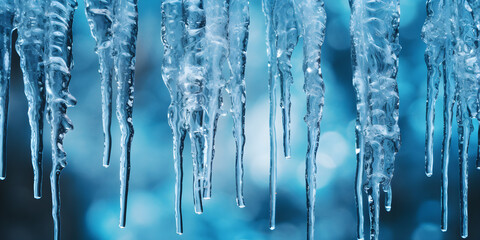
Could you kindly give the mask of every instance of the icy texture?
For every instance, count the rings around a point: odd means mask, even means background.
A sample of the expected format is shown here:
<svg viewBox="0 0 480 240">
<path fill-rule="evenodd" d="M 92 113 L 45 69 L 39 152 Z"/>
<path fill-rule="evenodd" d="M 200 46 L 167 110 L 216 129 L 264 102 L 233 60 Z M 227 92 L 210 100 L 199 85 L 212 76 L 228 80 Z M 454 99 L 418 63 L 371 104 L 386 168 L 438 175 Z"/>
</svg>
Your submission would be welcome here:
<svg viewBox="0 0 480 240">
<path fill-rule="evenodd" d="M 248 0 L 230 0 L 229 11 L 229 18 L 228 33 L 230 49 L 229 54 L 229 62 L 231 73 L 228 89 L 230 94 L 231 102 L 231 113 L 233 120 L 233 133 L 236 144 L 236 155 L 235 159 L 236 169 L 236 194 L 237 204 L 240 208 L 245 206 L 243 195 L 243 160 L 245 140 L 245 125 L 246 93 L 245 74 L 246 54 L 249 32 L 250 17 L 249 14 Z"/>
<path fill-rule="evenodd" d="M 6 148 L 8 103 L 11 65 L 11 50 L 12 32 L 14 28 L 14 21 L 15 11 L 13 3 L 13 0 L 0 0 L 0 51 L 0 56 L 2 60 L 0 62 L 0 180 L 4 180 L 6 177 Z"/>
<path fill-rule="evenodd" d="M 398 67 L 398 56 L 400 49 L 398 34 L 400 12 L 399 11 L 399 2 L 386 0 L 350 0 L 351 13 L 352 57 L 354 74 L 353 81 L 357 96 L 357 118 L 356 122 L 357 156 L 356 196 L 358 216 L 357 239 L 364 239 L 363 222 L 363 200 L 361 192 L 363 183 L 368 195 L 370 222 L 370 228 L 369 239 L 379 239 L 379 209 L 380 184 L 386 194 L 386 209 L 391 209 L 391 191 L 390 182 L 393 175 L 394 159 L 400 145 L 400 134 L 398 124 L 399 97 L 396 79 Z"/>
<path fill-rule="evenodd" d="M 204 170 L 204 187 L 203 194 L 205 199 L 211 198 L 211 189 L 212 163 L 214 155 L 214 141 L 220 110 L 222 103 L 222 91 L 225 87 L 225 79 L 222 73 L 226 58 L 228 53 L 229 47 L 227 27 L 228 23 L 228 4 L 226 1 L 212 0 L 204 0 L 205 18 L 206 23 L 205 28 L 205 48 L 207 53 L 205 57 L 206 78 L 205 97 L 207 100 L 205 105 L 206 109 L 204 119 L 207 149 Z"/>
<path fill-rule="evenodd" d="M 105 167 L 109 166 L 111 149 L 111 134 L 110 130 L 111 126 L 112 104 L 112 80 L 114 76 L 114 69 L 112 52 L 113 46 L 113 23 L 114 19 L 113 12 L 113 7 L 116 0 L 85 0 L 86 10 L 86 14 L 91 31 L 96 43 L 96 53 L 98 54 L 100 66 L 99 72 L 101 76 L 102 109 L 102 119 L 104 135 L 104 145 L 103 164 Z"/>
<path fill-rule="evenodd" d="M 43 175 L 42 171 L 43 145 L 43 131 L 45 104 L 45 71 L 44 67 L 45 25 L 45 12 L 46 2 L 42 0 L 34 0 L 30 1 L 17 1 L 16 10 L 17 8 L 17 26 L 18 38 L 16 44 L 16 48 L 19 55 L 22 69 L 25 88 L 25 93 L 28 103 L 28 114 L 31 131 L 31 158 L 34 174 L 34 198 L 41 198 L 42 194 L 42 181 Z"/>
<path fill-rule="evenodd" d="M 112 83 L 114 78 L 117 83 L 116 116 L 119 122 L 121 134 L 120 183 L 120 227 L 125 227 L 128 192 L 128 187 L 130 175 L 130 150 L 134 132 L 132 120 L 135 63 L 138 16 L 137 0 L 85 0 L 86 6 L 86 13 L 92 35 L 96 41 L 96 52 L 99 57 L 100 67 L 99 72 L 101 76 L 102 110 L 102 119 L 104 134 L 104 143 L 103 166 L 108 167 L 110 162 L 111 144 L 111 133 L 110 133 L 112 109 Z"/>
<path fill-rule="evenodd" d="M 320 135 L 320 125 L 324 103 L 324 96 L 325 88 L 320 64 L 321 60 L 321 47 L 324 41 L 326 25 L 326 14 L 323 0 L 296 0 L 296 11 L 301 23 L 302 28 L 303 42 L 303 50 L 304 58 L 303 67 L 305 79 L 304 90 L 307 96 L 307 113 L 305 120 L 308 130 L 308 145 L 306 157 L 306 182 L 307 204 L 308 217 L 307 220 L 307 239 L 314 240 L 315 212 L 316 176 L 316 153 L 317 153 Z"/>
<path fill-rule="evenodd" d="M 442 152 L 441 224 L 442 231 L 446 231 L 448 227 L 448 171 L 450 147 L 452 131 L 452 124 L 455 103 L 457 103 L 457 110 L 456 115 L 458 124 L 460 179 L 461 236 L 464 238 L 468 236 L 468 170 L 467 166 L 468 148 L 471 133 L 473 129 L 471 118 L 479 118 L 479 98 L 478 94 L 480 87 L 479 79 L 480 75 L 478 40 L 479 40 L 479 2 L 470 0 L 446 0 L 442 1 L 427 1 L 427 17 L 422 32 L 422 37 L 427 46 L 425 54 L 425 59 L 428 69 L 427 120 L 426 147 L 426 176 L 431 176 L 433 172 L 433 142 L 435 102 L 438 95 L 440 79 L 443 78 L 445 90 L 444 103 L 444 132 Z"/>
<path fill-rule="evenodd" d="M 74 128 L 66 113 L 67 107 L 75 106 L 76 100 L 69 92 L 68 87 L 71 76 L 70 71 L 73 66 L 72 49 L 72 24 L 74 11 L 78 3 L 73 0 L 64 1 L 52 0 L 47 7 L 47 17 L 48 25 L 45 38 L 47 39 L 46 54 L 46 66 L 45 64 L 46 76 L 47 119 L 51 126 L 52 161 L 52 169 L 50 177 L 52 196 L 52 212 L 54 223 L 54 239 L 60 239 L 60 198 L 59 179 L 61 170 L 66 166 L 66 154 L 63 148 L 63 139 L 68 130 Z"/>
<path fill-rule="evenodd" d="M 182 93 L 179 80 L 181 72 L 183 69 L 182 65 L 184 52 L 183 48 L 185 27 L 183 19 L 183 6 L 181 0 L 167 0 L 162 3 L 162 40 L 164 47 L 164 51 L 162 69 L 162 77 L 169 91 L 172 100 L 169 107 L 168 116 L 169 124 L 172 129 L 173 137 L 173 154 L 175 173 L 176 177 L 175 184 L 175 209 L 176 231 L 179 235 L 183 233 L 181 202 L 182 198 L 183 162 L 183 150 L 186 131 L 184 127 L 185 122 L 182 116 L 183 109 L 182 100 Z"/>
</svg>

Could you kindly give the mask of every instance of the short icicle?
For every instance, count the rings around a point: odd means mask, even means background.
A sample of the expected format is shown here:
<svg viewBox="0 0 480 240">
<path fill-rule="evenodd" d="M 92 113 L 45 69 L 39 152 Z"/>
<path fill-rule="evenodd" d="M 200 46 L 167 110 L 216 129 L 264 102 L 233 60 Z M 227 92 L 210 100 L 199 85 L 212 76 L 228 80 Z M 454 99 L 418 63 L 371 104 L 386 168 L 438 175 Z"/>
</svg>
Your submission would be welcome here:
<svg viewBox="0 0 480 240">
<path fill-rule="evenodd" d="M 20 63 L 23 73 L 24 89 L 28 104 L 28 115 L 31 132 L 31 158 L 34 175 L 34 197 L 38 199 L 42 197 L 42 187 L 43 169 L 42 165 L 43 153 L 43 131 L 45 104 L 45 71 L 44 67 L 45 31 L 45 1 L 39 0 L 33 0 L 31 1 L 18 1 L 17 6 L 18 40 L 17 38 L 16 49 L 20 57 Z"/>
<path fill-rule="evenodd" d="M 270 148 L 270 181 L 269 185 L 270 203 L 270 219 L 269 223 L 271 231 L 275 229 L 276 202 L 277 160 L 277 150 L 275 121 L 276 115 L 276 81 L 277 77 L 276 54 L 276 37 L 273 20 L 276 0 L 262 0 L 263 9 L 266 19 L 266 39 L 267 49 L 269 80 L 268 79 L 269 91 L 269 99 L 270 103 L 269 122 Z"/>
<path fill-rule="evenodd" d="M 186 117 L 186 123 L 190 137 L 193 165 L 193 187 L 194 207 L 197 214 L 203 213 L 203 208 L 202 201 L 204 172 L 203 170 L 205 159 L 206 150 L 208 150 L 206 146 L 206 139 L 204 127 L 205 95 L 204 96 L 205 81 L 205 70 L 204 66 L 205 60 L 203 53 L 205 44 L 205 23 L 204 0 L 184 0 L 184 14 L 186 29 L 186 35 L 185 56 L 183 76 L 180 77 L 183 95 L 183 104 L 185 104 L 184 114 Z"/>
<path fill-rule="evenodd" d="M 164 52 L 162 68 L 162 77 L 170 93 L 172 101 L 169 107 L 168 116 L 169 124 L 172 129 L 173 137 L 173 152 L 174 168 L 176 177 L 175 182 L 175 212 L 176 230 L 177 234 L 183 234 L 182 209 L 183 154 L 184 141 L 186 134 L 184 127 L 185 123 L 181 114 L 183 110 L 181 86 L 179 86 L 180 82 L 180 74 L 182 66 L 184 52 L 183 49 L 185 25 L 183 19 L 183 7 L 182 0 L 167 0 L 162 3 L 162 40 L 164 47 Z"/>
<path fill-rule="evenodd" d="M 9 90 L 11 66 L 11 55 L 12 33 L 14 29 L 14 21 L 15 15 L 14 0 L 0 0 L 0 26 L 1 24 L 0 39 L 1 44 L 0 51 L 0 56 L 2 60 L 0 63 L 0 180 L 4 180 L 6 177 L 6 149 L 7 131 L 8 109 Z"/>
<path fill-rule="evenodd" d="M 68 87 L 71 77 L 70 71 L 73 67 L 72 44 L 72 27 L 74 11 L 77 5 L 76 0 L 53 0 L 46 8 L 47 18 L 47 31 L 45 37 L 47 39 L 46 54 L 46 79 L 47 113 L 47 119 L 51 126 L 52 162 L 52 169 L 50 177 L 52 197 L 52 214 L 54 222 L 54 240 L 60 240 L 60 198 L 59 179 L 61 171 L 66 165 L 66 154 L 63 148 L 63 139 L 68 130 L 74 128 L 66 113 L 67 108 L 76 104 L 76 100 L 69 92 Z"/>
<path fill-rule="evenodd" d="M 245 120 L 246 98 L 245 70 L 247 43 L 248 43 L 250 18 L 249 11 L 249 0 L 230 0 L 229 9 L 229 21 L 228 32 L 230 49 L 228 61 L 231 69 L 231 76 L 228 85 L 231 101 L 231 113 L 233 120 L 233 133 L 236 145 L 235 167 L 236 183 L 236 200 L 239 207 L 245 207 L 243 192 L 243 160 L 245 141 Z"/>
<path fill-rule="evenodd" d="M 102 113 L 102 122 L 104 134 L 104 142 L 103 165 L 104 167 L 108 167 L 110 163 L 111 145 L 111 134 L 112 96 L 112 80 L 114 76 L 113 58 L 112 54 L 113 44 L 113 23 L 114 19 L 113 12 L 113 6 L 116 0 L 108 0 L 104 1 L 92 0 L 85 0 L 86 10 L 85 8 L 86 14 L 92 35 L 96 42 L 96 46 L 95 50 L 99 58 L 100 67 L 99 72 L 101 76 Z"/>
<path fill-rule="evenodd" d="M 203 196 L 206 200 L 211 198 L 212 165 L 215 151 L 214 146 L 218 120 L 220 116 L 221 107 L 223 103 L 222 96 L 222 91 L 225 87 L 226 80 L 222 73 L 226 62 L 229 48 L 228 34 L 227 30 L 228 24 L 228 15 L 229 1 L 223 0 L 204 0 L 205 24 L 205 46 L 208 53 L 205 57 L 206 83 L 205 88 L 206 108 L 204 112 L 204 125 L 206 137 L 206 152 L 204 170 Z"/>
<path fill-rule="evenodd" d="M 134 132 L 132 119 L 134 84 L 135 63 L 136 49 L 136 43 L 138 28 L 138 13 L 137 0 L 119 0 L 115 2 L 114 9 L 115 20 L 113 26 L 115 35 L 114 44 L 115 48 L 113 56 L 115 75 L 117 84 L 116 115 L 120 125 L 121 137 L 120 180 L 120 220 L 119 227 L 124 228 L 126 224 L 126 217 L 130 172 L 130 158 L 131 146 Z"/>
<path fill-rule="evenodd" d="M 386 208 L 390 210 L 391 194 L 391 181 L 393 174 L 395 156 L 400 146 L 400 133 L 398 124 L 399 98 L 396 78 L 398 70 L 398 55 L 401 48 L 399 44 L 398 32 L 400 15 L 398 1 L 383 0 L 379 1 L 365 0 L 350 0 L 351 14 L 352 53 L 353 81 L 357 97 L 357 120 L 356 124 L 357 146 L 357 171 L 355 187 L 358 217 L 357 228 L 357 239 L 363 239 L 363 201 L 360 192 L 363 184 L 368 194 L 370 224 L 369 239 L 374 240 L 379 239 L 380 190 L 381 186 L 385 194 Z"/>
</svg>

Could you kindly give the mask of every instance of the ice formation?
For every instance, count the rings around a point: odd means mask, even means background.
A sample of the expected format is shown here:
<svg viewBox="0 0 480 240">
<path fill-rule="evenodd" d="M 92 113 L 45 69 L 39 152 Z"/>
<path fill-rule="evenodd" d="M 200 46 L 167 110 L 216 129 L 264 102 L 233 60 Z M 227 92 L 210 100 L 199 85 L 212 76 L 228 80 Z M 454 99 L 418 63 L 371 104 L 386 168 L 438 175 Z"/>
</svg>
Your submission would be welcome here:
<svg viewBox="0 0 480 240">
<path fill-rule="evenodd" d="M 357 239 L 364 239 L 363 195 L 362 190 L 366 191 L 368 196 L 370 224 L 369 239 L 379 239 L 380 186 L 382 186 L 385 196 L 385 209 L 390 212 L 391 206 L 391 181 L 393 174 L 395 156 L 400 146 L 400 134 L 398 125 L 399 105 L 399 98 L 396 77 L 398 69 L 398 55 L 401 48 L 399 44 L 399 31 L 400 10 L 398 0 L 350 0 L 351 12 L 351 24 L 353 77 L 353 82 L 356 92 L 357 100 L 356 139 L 357 169 L 355 187 L 355 192 L 357 207 Z"/>
<path fill-rule="evenodd" d="M 282 107 L 284 156 L 289 159 L 291 155 L 290 146 L 290 86 L 293 81 L 290 62 L 291 56 L 300 36 L 304 38 L 303 52 L 304 58 L 303 68 L 305 77 L 304 90 L 307 96 L 307 113 L 305 120 L 308 130 L 308 148 L 306 156 L 306 183 L 308 216 L 307 217 L 307 239 L 314 239 L 314 223 L 315 215 L 314 211 L 316 184 L 316 156 L 320 132 L 320 124 L 324 101 L 324 84 L 320 66 L 321 54 L 321 47 L 324 41 L 326 24 L 326 13 L 324 7 L 324 2 L 320 0 L 286 1 L 265 0 L 262 5 L 266 17 L 267 31 L 267 49 L 269 73 L 270 117 L 270 229 L 275 229 L 276 201 L 276 167 L 277 163 L 276 150 L 276 131 L 275 127 L 276 103 L 276 86 L 278 79 L 280 83 L 280 106 Z"/>
<path fill-rule="evenodd" d="M 135 62 L 138 15 L 137 0 L 108 0 L 104 1 L 86 0 L 86 13 L 92 34 L 96 41 L 96 51 L 99 56 L 100 66 L 102 101 L 102 119 L 105 139 L 104 144 L 103 164 L 106 168 L 109 164 L 111 147 L 111 136 L 110 131 L 112 107 L 112 79 L 116 79 L 117 85 L 116 113 L 119 123 L 121 132 L 120 187 L 120 227 L 125 227 L 127 206 L 129 180 L 130 176 L 130 150 L 134 132 L 132 120 Z"/>
<path fill-rule="evenodd" d="M 480 62 L 478 58 L 479 50 L 478 45 L 480 25 L 480 2 L 473 0 L 452 0 L 434 1 L 428 0 L 427 5 L 427 17 L 422 32 L 422 38 L 427 45 L 425 56 L 428 72 L 427 112 L 426 117 L 427 122 L 426 143 L 426 175 L 430 177 L 433 173 L 433 141 L 435 110 L 435 103 L 438 96 L 440 78 L 444 81 L 444 131 L 442 151 L 442 163 L 441 212 L 441 231 L 447 231 L 448 215 L 448 172 L 449 158 L 452 130 L 452 122 L 454 114 L 454 105 L 457 104 L 458 139 L 459 145 L 460 182 L 461 236 L 465 239 L 468 235 L 468 170 L 467 166 L 468 158 L 468 148 L 470 137 L 473 127 L 471 119 L 475 118 L 479 119 L 480 110 L 478 93 L 480 88 Z M 479 167 L 480 151 L 477 160 L 477 168 Z"/>
<path fill-rule="evenodd" d="M 245 139 L 244 130 L 245 101 L 246 97 L 244 79 L 249 20 L 248 0 L 242 0 L 167 0 L 162 3 L 162 39 L 164 46 L 164 56 L 162 70 L 162 76 L 171 96 L 171 102 L 168 115 L 169 123 L 173 133 L 173 154 L 176 177 L 175 202 L 176 230 L 179 235 L 183 232 L 181 206 L 183 171 L 183 153 L 184 140 L 188 132 L 191 144 L 193 167 L 193 192 L 195 213 L 199 214 L 203 213 L 202 198 L 209 199 L 211 195 L 212 164 L 214 155 L 214 143 L 217 121 L 222 112 L 222 93 L 226 90 L 230 95 L 232 103 L 232 115 L 234 122 L 234 135 L 237 149 L 236 156 L 236 171 L 237 203 L 238 207 L 244 207 L 243 192 L 243 151 Z"/>
</svg>

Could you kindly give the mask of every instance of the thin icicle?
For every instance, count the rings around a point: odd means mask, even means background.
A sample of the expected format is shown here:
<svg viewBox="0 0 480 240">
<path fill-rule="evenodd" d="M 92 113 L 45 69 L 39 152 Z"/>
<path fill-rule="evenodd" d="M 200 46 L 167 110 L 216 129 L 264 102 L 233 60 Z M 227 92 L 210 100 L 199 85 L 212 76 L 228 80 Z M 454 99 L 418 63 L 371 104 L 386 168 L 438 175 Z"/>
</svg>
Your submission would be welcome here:
<svg viewBox="0 0 480 240">
<path fill-rule="evenodd" d="M 299 34 L 297 15 L 301 14 L 305 10 L 303 10 L 296 14 L 293 10 L 294 5 L 292 0 L 285 1 L 277 1 L 274 8 L 273 15 L 273 20 L 276 36 L 276 53 L 275 53 L 278 76 L 280 83 L 280 105 L 282 109 L 283 129 L 283 139 L 284 155 L 287 159 L 291 157 L 290 140 L 290 111 L 291 107 L 290 94 L 290 86 L 293 82 L 293 79 L 291 71 L 291 56 L 294 49 L 297 44 L 300 33 Z"/>
<path fill-rule="evenodd" d="M 321 48 L 324 42 L 326 26 L 326 14 L 323 0 L 297 0 L 295 6 L 296 13 L 302 26 L 303 46 L 303 51 L 304 57 L 303 66 L 305 81 L 304 86 L 304 90 L 307 96 L 307 113 L 304 119 L 307 125 L 308 131 L 308 145 L 306 157 L 306 179 L 307 207 L 308 216 L 307 219 L 307 239 L 314 240 L 315 212 L 316 178 L 316 154 L 318 149 L 320 134 L 320 124 L 322 117 L 324 102 L 325 87 L 321 70 Z M 289 34 L 294 35 L 291 30 Z"/>
<path fill-rule="evenodd" d="M 175 210 L 176 230 L 177 234 L 183 234 L 182 212 L 181 207 L 182 203 L 183 159 L 183 146 L 186 133 L 184 126 L 185 123 L 181 114 L 183 110 L 182 99 L 182 95 L 179 76 L 182 71 L 182 66 L 184 51 L 183 49 L 185 25 L 183 19 L 183 6 L 181 0 L 167 0 L 162 3 L 162 41 L 164 45 L 164 51 L 162 69 L 162 77 L 170 93 L 172 100 L 169 109 L 168 116 L 169 124 L 172 129 L 173 137 L 173 156 L 175 173 L 176 177 L 175 184 Z"/>
<path fill-rule="evenodd" d="M 205 39 L 204 41 L 205 31 L 205 16 L 203 0 L 184 0 L 184 12 L 186 28 L 186 33 L 185 58 L 183 76 L 180 77 L 181 81 L 182 91 L 184 93 L 182 101 L 184 105 L 184 114 L 191 142 L 191 146 L 193 165 L 193 191 L 195 212 L 200 215 L 203 211 L 202 200 L 203 181 L 204 175 L 203 167 L 206 152 L 206 139 L 204 126 L 205 94 L 204 96 L 205 80 L 205 71 L 204 64 L 205 60 L 204 53 Z"/>
<path fill-rule="evenodd" d="M 108 167 L 110 162 L 111 144 L 111 134 L 110 130 L 111 126 L 112 104 L 112 80 L 114 76 L 113 58 L 112 54 L 113 40 L 113 23 L 114 19 L 113 12 L 113 6 L 116 1 L 114 0 L 85 0 L 86 10 L 85 8 L 86 14 L 92 35 L 96 41 L 96 52 L 99 57 L 101 81 L 102 107 L 102 119 L 104 135 L 103 167 Z"/>
<path fill-rule="evenodd" d="M 400 146 L 400 134 L 398 124 L 399 97 L 396 79 L 398 68 L 398 56 L 400 49 L 398 36 L 399 18 L 399 1 L 350 0 L 350 4 L 352 12 L 351 17 L 352 51 L 352 58 L 354 74 L 353 81 L 357 94 L 357 148 L 358 168 L 365 168 L 365 174 L 359 174 L 360 169 L 357 169 L 356 189 L 357 209 L 359 215 L 363 214 L 361 207 L 363 207 L 362 196 L 358 192 L 364 176 L 366 177 L 365 188 L 368 194 L 370 222 L 370 239 L 375 240 L 379 238 L 379 201 L 381 184 L 384 191 L 389 191 L 391 178 L 393 177 L 393 169 L 395 156 Z M 363 239 L 363 217 L 359 217 L 357 232 L 357 239 Z M 386 194 L 386 200 L 390 199 L 390 194 Z"/>
<path fill-rule="evenodd" d="M 28 104 L 28 115 L 31 132 L 31 158 L 34 175 L 34 197 L 38 199 L 42 197 L 42 187 L 43 169 L 42 165 L 43 151 L 43 129 L 45 105 L 45 71 L 44 67 L 45 25 L 45 9 L 46 5 L 45 1 L 39 0 L 33 0 L 31 1 L 16 1 L 18 30 L 17 28 L 18 36 L 16 47 L 17 51 L 20 57 L 20 63 L 23 73 L 24 89 Z"/>
<path fill-rule="evenodd" d="M 211 189 L 212 165 L 215 149 L 214 151 L 215 136 L 217 128 L 217 124 L 223 100 L 221 95 L 222 91 L 225 87 L 225 77 L 222 75 L 229 48 L 228 34 L 227 30 L 228 22 L 228 1 L 222 0 L 204 0 L 205 24 L 205 47 L 207 53 L 205 57 L 206 82 L 205 89 L 206 107 L 204 114 L 204 124 L 207 146 L 206 151 L 204 171 L 204 183 L 203 196 L 206 200 L 211 198 Z"/>
<path fill-rule="evenodd" d="M 276 37 L 273 19 L 276 0 L 262 0 L 263 11 L 266 18 L 266 39 L 267 49 L 269 80 L 268 79 L 270 107 L 269 118 L 270 152 L 270 181 L 269 185 L 270 199 L 270 219 L 269 224 L 271 230 L 275 229 L 276 201 L 276 184 L 277 172 L 276 168 L 277 164 L 277 160 L 276 149 L 277 149 L 275 120 L 276 112 L 276 88 L 277 70 L 275 52 L 276 54 Z"/>
<path fill-rule="evenodd" d="M 134 78 L 136 47 L 138 15 L 137 0 L 119 0 L 115 2 L 114 9 L 115 20 L 113 27 L 115 35 L 114 43 L 115 49 L 113 55 L 115 67 L 115 76 L 117 83 L 116 115 L 119 122 L 121 134 L 120 182 L 121 182 L 120 191 L 120 228 L 125 227 L 127 206 L 128 192 L 130 173 L 130 153 L 132 140 L 134 132 L 132 119 L 134 84 Z"/>
<path fill-rule="evenodd" d="M 54 222 L 54 240 L 60 240 L 60 198 L 59 179 L 61 171 L 66 165 L 66 154 L 63 148 L 63 139 L 68 130 L 74 128 L 66 113 L 67 108 L 76 104 L 76 100 L 69 92 L 68 87 L 71 76 L 70 71 L 73 67 L 72 46 L 72 26 L 74 11 L 77 5 L 76 0 L 66 0 L 62 1 L 56 0 L 52 0 L 46 9 L 48 25 L 45 39 L 47 39 L 46 54 L 46 66 L 45 64 L 46 76 L 47 116 L 47 119 L 51 126 L 52 161 L 52 169 L 50 177 L 52 197 L 52 214 Z"/>
<path fill-rule="evenodd" d="M 0 62 L 0 180 L 4 180 L 6 177 L 6 149 L 7 131 L 8 109 L 9 88 L 10 82 L 11 60 L 11 49 L 12 33 L 14 26 L 15 8 L 14 10 L 13 0 L 0 0 L 0 44 L 1 42 L 0 51 L 0 56 L 2 60 Z"/>
<path fill-rule="evenodd" d="M 248 0 L 230 0 L 229 11 L 229 21 L 228 32 L 230 49 L 229 52 L 229 63 L 231 71 L 231 77 L 228 85 L 231 101 L 231 112 L 234 126 L 233 133 L 236 144 L 236 155 L 235 159 L 236 171 L 236 196 L 237 204 L 240 208 L 245 206 L 243 194 L 243 160 L 245 140 L 245 108 L 246 96 L 245 75 L 246 53 L 249 34 L 249 30 L 250 18 L 249 13 Z"/>
</svg>

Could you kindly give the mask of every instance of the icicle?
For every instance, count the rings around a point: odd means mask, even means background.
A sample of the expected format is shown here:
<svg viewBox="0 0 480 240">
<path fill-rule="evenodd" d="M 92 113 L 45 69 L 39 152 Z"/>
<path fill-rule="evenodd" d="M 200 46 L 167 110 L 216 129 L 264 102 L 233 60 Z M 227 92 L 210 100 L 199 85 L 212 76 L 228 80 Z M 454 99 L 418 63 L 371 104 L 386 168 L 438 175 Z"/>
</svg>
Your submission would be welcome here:
<svg viewBox="0 0 480 240">
<path fill-rule="evenodd" d="M 43 169 L 42 165 L 43 151 L 43 122 L 45 106 L 45 83 L 44 54 L 44 50 L 45 40 L 44 36 L 45 30 L 45 2 L 40 0 L 34 0 L 30 1 L 17 1 L 17 6 L 18 37 L 16 47 L 20 60 L 25 88 L 25 93 L 28 103 L 28 114 L 31 131 L 31 158 L 34 175 L 34 197 L 38 199 L 42 197 L 42 187 Z"/>
<path fill-rule="evenodd" d="M 51 126 L 52 162 L 52 169 L 50 177 L 52 196 L 52 212 L 54 223 L 54 240 L 60 239 L 60 198 L 59 179 L 61 170 L 66 166 L 66 154 L 63 148 L 63 139 L 68 130 L 74 128 L 66 113 L 67 107 L 75 106 L 76 100 L 69 92 L 68 87 L 71 78 L 70 71 L 73 66 L 72 47 L 72 24 L 74 11 L 77 5 L 76 1 L 72 0 L 65 1 L 53 0 L 47 7 L 48 29 L 46 33 L 45 39 L 47 39 L 46 56 L 46 63 L 45 67 L 46 73 L 47 115 L 47 119 Z"/>
<path fill-rule="evenodd" d="M 363 181 L 363 176 L 366 176 L 365 188 L 368 194 L 370 221 L 370 239 L 379 239 L 379 207 L 380 185 L 383 185 L 383 190 L 388 192 L 390 188 L 390 182 L 393 175 L 394 159 L 400 145 L 400 137 L 398 123 L 399 98 L 396 77 L 398 66 L 398 56 L 400 49 L 398 36 L 399 18 L 399 1 L 381 1 L 351 0 L 350 4 L 352 12 L 351 17 L 352 51 L 352 58 L 354 74 L 353 81 L 357 94 L 357 167 L 356 194 L 358 218 L 357 239 L 363 239 L 363 209 L 362 197 L 359 192 Z M 386 194 L 386 201 L 389 202 L 390 194 Z M 365 167 L 365 174 L 359 172 Z"/>
<path fill-rule="evenodd" d="M 222 98 L 221 96 L 222 90 L 225 86 L 225 79 L 222 75 L 223 68 L 228 53 L 229 47 L 227 27 L 228 23 L 228 2 L 219 0 L 204 0 L 205 24 L 205 43 L 207 55 L 205 57 L 206 82 L 205 89 L 206 107 L 204 114 L 204 125 L 206 137 L 206 151 L 204 171 L 204 183 L 203 196 L 206 200 L 211 198 L 212 163 L 214 155 L 214 142 L 217 126 L 217 122 L 220 115 L 220 109 L 222 105 Z"/>
<path fill-rule="evenodd" d="M 184 114 L 186 117 L 186 122 L 191 142 L 194 177 L 194 188 L 193 192 L 195 211 L 198 215 L 203 212 L 202 201 L 203 179 L 204 172 L 203 171 L 206 147 L 206 142 L 205 129 L 203 128 L 204 122 L 205 97 L 204 93 L 205 83 L 205 73 L 203 52 L 205 44 L 204 38 L 205 32 L 205 17 L 203 0 L 184 0 L 184 11 L 187 37 L 186 38 L 184 75 L 180 77 L 183 95 L 183 102 L 185 105 Z"/>
<path fill-rule="evenodd" d="M 133 128 L 132 117 L 134 82 L 135 61 L 138 15 L 137 0 L 118 0 L 114 6 L 114 11 L 115 19 L 113 27 L 115 35 L 114 42 L 115 49 L 113 53 L 113 59 L 115 67 L 115 77 L 117 81 L 117 86 L 118 92 L 116 102 L 116 113 L 122 135 L 121 140 L 120 179 L 121 184 L 120 189 L 120 228 L 125 227 L 127 206 L 129 180 L 130 176 L 130 153 L 132 140 L 134 132 Z"/>
<path fill-rule="evenodd" d="M 0 0 L 0 23 L 1 29 L 0 36 L 1 40 L 0 41 L 2 45 L 0 48 L 1 59 L 0 64 L 0 180 L 4 180 L 6 177 L 6 144 L 7 134 L 8 104 L 11 64 L 11 50 L 12 32 L 14 28 L 14 21 L 15 11 L 13 3 L 13 0 Z"/>
<path fill-rule="evenodd" d="M 320 124 L 322 117 L 324 102 L 324 96 L 325 88 L 320 64 L 321 58 L 321 47 L 324 43 L 326 24 L 326 14 L 323 0 L 297 0 L 295 6 L 296 13 L 302 26 L 304 63 L 303 61 L 303 67 L 305 79 L 304 90 L 307 96 L 307 113 L 305 117 L 305 121 L 308 129 L 308 145 L 306 159 L 306 184 L 308 217 L 307 222 L 307 239 L 314 240 L 315 212 L 316 174 L 316 155 L 318 148 L 320 133 Z M 293 28 L 288 28 L 292 30 L 287 34 L 294 37 Z M 277 38 L 280 46 L 281 41 Z"/>
<path fill-rule="evenodd" d="M 275 229 L 276 201 L 276 181 L 277 173 L 276 169 L 277 161 L 276 148 L 277 150 L 275 121 L 276 111 L 276 88 L 277 70 L 275 54 L 276 52 L 276 35 L 273 20 L 276 0 L 262 0 L 263 10 L 266 17 L 266 24 L 267 28 L 266 33 L 267 55 L 268 59 L 268 66 L 269 78 L 268 82 L 269 88 L 270 110 L 269 116 L 270 146 L 270 182 L 269 186 L 270 198 L 270 220 L 269 224 L 271 230 Z"/>
<path fill-rule="evenodd" d="M 231 101 L 231 112 L 234 126 L 233 133 L 236 144 L 236 194 L 237 204 L 240 208 L 245 206 L 243 195 L 243 157 L 245 141 L 245 108 L 246 96 L 245 75 L 246 53 L 248 38 L 248 33 L 250 21 L 249 10 L 249 4 L 248 0 L 230 0 L 229 11 L 229 21 L 228 32 L 230 49 L 229 52 L 229 63 L 231 71 L 231 77 L 228 85 Z"/>
<path fill-rule="evenodd" d="M 112 55 L 113 29 L 112 25 L 114 20 L 113 11 L 113 4 L 117 1 L 113 0 L 105 0 L 101 1 L 95 0 L 85 0 L 86 9 L 85 10 L 88 21 L 92 34 L 96 41 L 96 52 L 99 57 L 100 67 L 99 72 L 101 76 L 102 111 L 102 119 L 104 135 L 103 167 L 108 167 L 110 162 L 111 144 L 111 134 L 110 130 L 111 126 L 112 102 L 112 79 L 114 76 L 113 57 Z"/>
<path fill-rule="evenodd" d="M 182 65 L 184 52 L 183 48 L 185 27 L 183 19 L 183 6 L 181 0 L 167 0 L 162 3 L 162 41 L 164 45 L 164 50 L 162 70 L 162 77 L 170 93 L 172 101 L 169 108 L 168 116 L 169 124 L 172 129 L 173 137 L 173 155 L 176 178 L 175 183 L 175 209 L 176 231 L 179 235 L 183 233 L 181 202 L 182 198 L 183 162 L 183 158 L 182 154 L 184 141 L 186 132 L 184 128 L 185 123 L 181 114 L 183 110 L 182 99 L 182 95 L 179 76 L 182 71 Z"/>
</svg>

